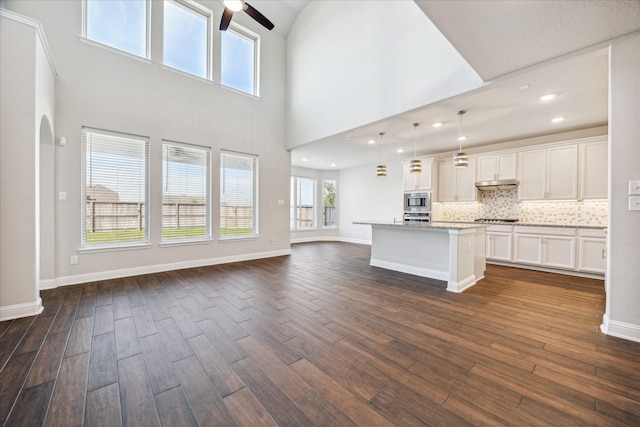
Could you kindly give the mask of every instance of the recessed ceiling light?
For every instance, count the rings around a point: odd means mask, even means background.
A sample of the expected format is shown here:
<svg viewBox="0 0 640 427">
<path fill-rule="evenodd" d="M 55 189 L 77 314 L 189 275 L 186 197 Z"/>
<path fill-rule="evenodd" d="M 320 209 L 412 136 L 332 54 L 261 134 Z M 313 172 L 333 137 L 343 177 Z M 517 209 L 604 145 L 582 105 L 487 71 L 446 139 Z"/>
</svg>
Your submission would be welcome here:
<svg viewBox="0 0 640 427">
<path fill-rule="evenodd" d="M 558 95 L 554 93 L 550 93 L 539 97 L 539 100 L 544 101 L 548 101 L 553 99 Z"/>
<path fill-rule="evenodd" d="M 302 159 L 303 162 L 307 162 L 309 160 L 306 158 L 307 157 L 303 158 Z"/>
<path fill-rule="evenodd" d="M 437 128 L 442 127 L 443 123 L 444 122 L 436 122 L 432 124 L 432 127 Z"/>
<path fill-rule="evenodd" d="M 336 164 L 335 163 L 331 163 L 330 167 L 331 166 L 332 167 L 336 167 Z"/>
<path fill-rule="evenodd" d="M 467 139 L 467 137 L 465 136 L 461 136 L 457 137 L 457 140 L 459 141 L 463 141 Z"/>
<path fill-rule="evenodd" d="M 376 141 L 372 139 L 370 139 L 369 141 L 368 139 L 368 144 L 372 145 L 375 144 Z"/>
<path fill-rule="evenodd" d="M 402 148 L 400 148 L 396 150 L 398 154 L 399 153 L 403 153 L 404 151 L 404 149 Z"/>
<path fill-rule="evenodd" d="M 564 121 L 565 119 L 565 117 L 556 117 L 551 120 L 552 123 L 559 123 Z"/>
<path fill-rule="evenodd" d="M 528 84 L 523 84 L 519 86 L 519 89 L 522 90 L 526 90 L 530 88 L 530 85 Z"/>
</svg>

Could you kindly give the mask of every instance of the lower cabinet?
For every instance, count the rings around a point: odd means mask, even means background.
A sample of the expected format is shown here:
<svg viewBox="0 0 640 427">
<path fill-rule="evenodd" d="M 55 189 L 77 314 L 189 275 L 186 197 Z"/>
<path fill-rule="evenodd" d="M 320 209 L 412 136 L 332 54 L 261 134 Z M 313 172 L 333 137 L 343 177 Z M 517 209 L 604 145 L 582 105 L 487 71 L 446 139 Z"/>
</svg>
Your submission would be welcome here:
<svg viewBox="0 0 640 427">
<path fill-rule="evenodd" d="M 487 246 L 486 251 L 486 257 L 490 260 L 512 262 L 513 258 L 512 241 L 513 243 L 512 230 L 512 226 L 506 225 L 493 225 L 487 227 L 486 234 L 486 242 Z"/>
<path fill-rule="evenodd" d="M 576 228 L 515 226 L 514 243 L 515 249 L 513 262 L 532 265 L 536 265 L 553 268 L 576 270 Z"/>
<path fill-rule="evenodd" d="M 579 245 L 578 249 L 579 257 L 578 268 L 580 271 L 599 274 L 604 274 L 606 269 L 606 235 L 604 230 L 592 229 L 581 229 L 579 232 Z"/>
<path fill-rule="evenodd" d="M 566 270 L 597 275 L 604 275 L 606 270 L 606 231 L 602 229 L 581 229 L 566 227 L 492 225 L 487 227 L 486 234 L 486 257 L 488 261 L 505 262 L 530 266 L 538 266 L 550 269 Z"/>
</svg>

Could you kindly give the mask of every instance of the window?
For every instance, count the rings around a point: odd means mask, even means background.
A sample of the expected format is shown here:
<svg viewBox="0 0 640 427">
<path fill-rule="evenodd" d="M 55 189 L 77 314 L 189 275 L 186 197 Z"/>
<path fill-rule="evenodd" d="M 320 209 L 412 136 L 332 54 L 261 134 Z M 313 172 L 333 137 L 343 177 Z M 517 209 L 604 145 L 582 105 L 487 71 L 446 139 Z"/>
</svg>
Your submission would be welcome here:
<svg viewBox="0 0 640 427">
<path fill-rule="evenodd" d="M 210 171 L 209 167 L 210 150 L 206 148 L 164 141 L 163 146 L 163 161 L 162 236 L 163 240 L 181 239 L 198 240 L 210 238 L 210 214 L 209 181 Z"/>
<path fill-rule="evenodd" d="M 148 58 L 148 30 L 147 26 L 148 18 L 148 0 L 85 0 L 85 37 L 89 39 L 100 43 L 141 57 Z"/>
<path fill-rule="evenodd" d="M 323 179 L 323 227 L 336 227 L 336 179 Z"/>
<path fill-rule="evenodd" d="M 222 31 L 221 50 L 221 83 L 232 88 L 254 95 L 258 95 L 257 73 L 258 43 L 258 37 L 247 30 L 241 29 L 237 26 L 232 24 L 227 31 Z"/>
<path fill-rule="evenodd" d="M 221 155 L 220 184 L 220 235 L 224 238 L 257 236 L 257 211 L 256 207 L 257 193 L 257 156 L 245 154 L 223 151 Z"/>
<path fill-rule="evenodd" d="M 291 197 L 290 224 L 291 230 L 302 229 L 316 229 L 316 180 L 311 178 L 295 177 L 291 177 Z"/>
<path fill-rule="evenodd" d="M 83 128 L 82 135 L 83 197 L 85 201 L 83 220 L 82 243 L 84 247 L 117 245 L 148 242 L 148 227 L 149 221 L 146 210 L 148 203 L 148 138 L 111 132 Z"/>
<path fill-rule="evenodd" d="M 164 0 L 163 63 L 168 66 L 203 78 L 209 78 L 208 60 L 209 56 L 210 13 L 206 13 L 195 5 L 169 0 Z"/>
</svg>

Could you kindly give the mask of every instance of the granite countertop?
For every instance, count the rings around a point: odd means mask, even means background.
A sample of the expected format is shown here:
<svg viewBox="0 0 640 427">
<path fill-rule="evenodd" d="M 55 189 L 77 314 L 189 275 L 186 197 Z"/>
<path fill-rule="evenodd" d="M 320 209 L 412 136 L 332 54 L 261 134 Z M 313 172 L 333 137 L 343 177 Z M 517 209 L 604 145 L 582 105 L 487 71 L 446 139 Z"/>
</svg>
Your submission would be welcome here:
<svg viewBox="0 0 640 427">
<path fill-rule="evenodd" d="M 387 226 L 391 227 L 421 229 L 443 229 L 452 230 L 450 229 L 458 230 L 476 228 L 485 227 L 489 224 L 470 222 L 447 222 L 435 221 L 430 223 L 420 222 L 397 222 L 385 220 L 361 220 L 359 221 L 353 221 L 353 224 L 366 225 Z"/>
</svg>

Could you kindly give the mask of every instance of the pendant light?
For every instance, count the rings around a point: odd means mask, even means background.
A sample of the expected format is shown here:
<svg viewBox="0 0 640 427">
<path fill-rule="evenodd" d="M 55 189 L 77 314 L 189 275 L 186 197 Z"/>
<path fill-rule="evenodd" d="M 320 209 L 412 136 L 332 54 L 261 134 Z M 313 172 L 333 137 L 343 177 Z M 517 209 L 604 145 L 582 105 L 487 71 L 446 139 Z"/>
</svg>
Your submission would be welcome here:
<svg viewBox="0 0 640 427">
<path fill-rule="evenodd" d="M 415 123 L 413 124 L 414 130 L 414 159 L 410 161 L 409 165 L 409 169 L 410 173 L 421 173 L 422 171 L 422 166 L 421 161 L 422 160 L 416 159 L 417 155 L 417 128 L 419 125 L 419 123 Z"/>
<path fill-rule="evenodd" d="M 467 138 L 462 135 L 462 115 L 466 113 L 466 110 L 461 110 L 457 114 L 460 116 L 459 133 L 458 139 L 459 143 L 459 151 L 453 155 L 453 159 L 454 167 L 459 168 L 468 167 L 468 155 L 462 151 L 462 146 L 461 142 Z"/>
<path fill-rule="evenodd" d="M 379 177 L 386 177 L 387 171 L 387 166 L 384 164 L 382 164 L 382 151 L 383 153 L 382 146 L 382 141 L 384 135 L 385 135 L 384 131 L 379 133 L 380 137 L 380 162 L 381 162 L 376 168 L 376 176 Z"/>
</svg>

